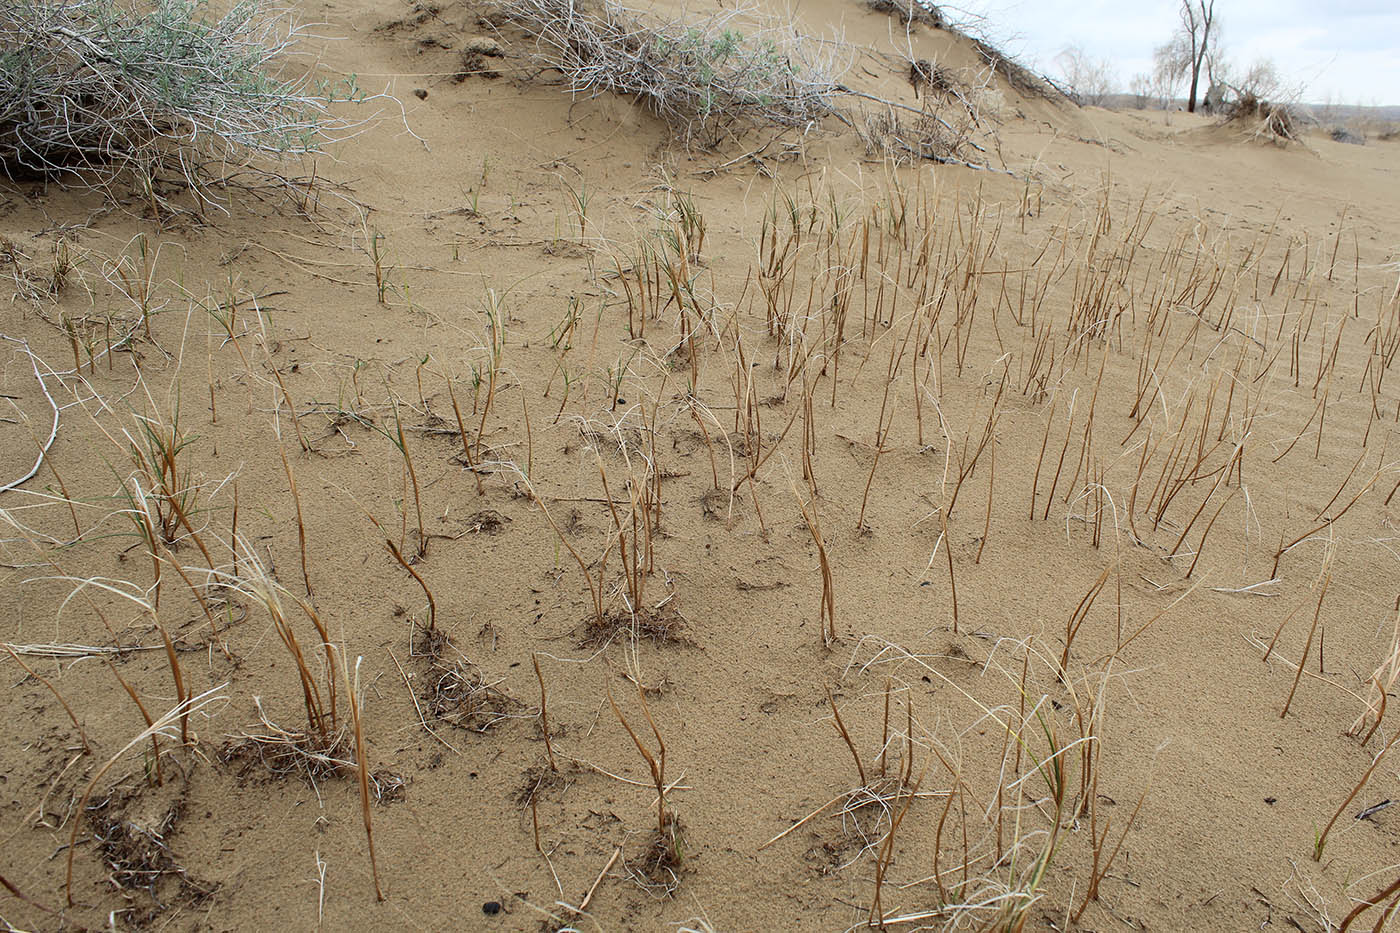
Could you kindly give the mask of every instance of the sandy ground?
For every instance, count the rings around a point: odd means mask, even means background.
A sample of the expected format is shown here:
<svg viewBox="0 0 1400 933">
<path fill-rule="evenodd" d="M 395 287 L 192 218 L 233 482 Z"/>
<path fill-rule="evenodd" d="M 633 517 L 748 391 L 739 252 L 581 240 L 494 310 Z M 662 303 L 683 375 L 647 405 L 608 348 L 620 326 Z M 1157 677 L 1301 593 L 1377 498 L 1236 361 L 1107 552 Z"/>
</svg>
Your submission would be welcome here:
<svg viewBox="0 0 1400 933">
<path fill-rule="evenodd" d="M 0 918 L 13 929 L 850 930 L 879 914 L 892 929 L 1319 930 L 1383 927 L 1397 860 L 1395 725 L 1384 704 L 1399 674 L 1397 283 L 1398 144 L 1271 143 L 1193 115 L 1072 109 L 1003 88 L 977 136 L 991 169 L 893 164 L 835 119 L 789 145 L 758 132 L 713 151 L 688 150 L 633 100 L 570 100 L 506 27 L 498 37 L 473 7 L 350 2 L 317 5 L 319 67 L 398 98 L 320 161 L 305 204 L 249 190 L 198 222 L 50 185 L 4 184 L 0 483 L 24 475 L 58 423 L 37 477 L 0 495 L 0 717 Z M 918 107 L 895 63 L 902 51 L 972 70 L 979 60 L 964 41 L 920 26 L 910 36 L 851 2 L 819 0 L 795 12 L 808 31 L 841 30 L 861 89 Z M 470 60 L 478 73 L 457 79 L 471 37 L 501 39 L 505 56 Z M 371 873 L 366 798 L 382 901 Z"/>
</svg>

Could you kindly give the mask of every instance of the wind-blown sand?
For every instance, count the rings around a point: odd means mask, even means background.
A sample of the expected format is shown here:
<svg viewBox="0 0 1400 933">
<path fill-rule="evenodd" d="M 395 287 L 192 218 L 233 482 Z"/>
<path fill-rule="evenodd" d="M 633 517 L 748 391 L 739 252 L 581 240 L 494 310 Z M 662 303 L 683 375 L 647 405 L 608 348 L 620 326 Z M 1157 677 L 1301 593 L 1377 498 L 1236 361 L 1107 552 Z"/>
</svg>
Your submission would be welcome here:
<svg viewBox="0 0 1400 933">
<path fill-rule="evenodd" d="M 1076 109 L 1004 87 L 968 155 L 991 168 L 887 163 L 836 118 L 803 136 L 753 133 L 712 151 L 685 148 L 635 100 L 570 99 L 512 28 L 483 25 L 479 8 L 352 2 L 303 11 L 325 22 L 318 66 L 399 98 L 321 160 L 305 211 L 277 193 L 234 192 L 228 212 L 156 221 L 139 204 L 27 181 L 0 188 L 5 248 L 0 484 L 28 471 L 59 409 L 58 432 L 35 479 L 5 493 L 0 578 L 0 714 L 1 918 L 15 929 L 584 929 L 843 930 L 866 923 L 875 897 L 893 929 L 1330 930 L 1396 880 L 1400 814 L 1390 809 L 1400 757 L 1367 770 L 1397 733 L 1383 698 L 1400 675 L 1397 548 L 1400 148 L 1313 137 L 1281 147 L 1198 115 Z M 799 26 L 850 44 L 853 88 L 919 107 L 899 65 L 903 27 L 852 2 L 825 0 L 800 7 Z M 270 727 L 317 738 L 286 632 L 299 644 L 338 761 L 307 777 Z M 217 691 L 160 742 L 159 765 L 125 681 L 154 720 L 179 702 L 158 621 L 170 637 L 186 697 Z M 175 429 L 182 522 L 129 442 Z M 344 660 L 357 684 L 382 904 L 374 897 Z M 959 69 L 981 62 L 964 39 L 918 26 L 907 48 Z M 664 826 L 678 840 L 656 865 L 657 791 L 640 743 L 659 765 L 664 740 Z M 456 77 L 469 38 L 499 39 L 506 55 L 473 62 L 499 76 Z M 152 554 L 131 516 L 143 495 L 172 540 Z M 284 629 L 257 597 L 254 561 L 279 585 Z M 60 238 L 78 262 L 55 297 L 44 293 Z M 704 218 L 704 243 L 682 221 L 689 204 Z M 547 690 L 550 771 L 535 662 Z M 1352 922 L 1375 926 L 1393 893 Z"/>
</svg>

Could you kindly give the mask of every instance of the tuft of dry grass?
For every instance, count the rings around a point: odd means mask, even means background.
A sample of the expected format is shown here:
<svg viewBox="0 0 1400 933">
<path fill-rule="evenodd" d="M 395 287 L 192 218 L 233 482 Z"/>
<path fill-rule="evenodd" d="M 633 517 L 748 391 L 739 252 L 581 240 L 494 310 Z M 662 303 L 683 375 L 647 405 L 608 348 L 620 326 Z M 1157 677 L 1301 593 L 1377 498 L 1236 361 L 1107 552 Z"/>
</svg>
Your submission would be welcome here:
<svg viewBox="0 0 1400 933">
<path fill-rule="evenodd" d="M 834 62 L 829 53 L 748 9 L 727 10 L 701 20 L 659 20 L 614 0 L 602 0 L 585 8 L 567 0 L 500 0 L 500 11 L 507 21 L 524 30 L 534 44 L 534 54 L 539 63 L 562 72 L 571 95 L 590 97 L 606 92 L 638 97 L 688 141 L 708 145 L 753 126 L 806 128 L 832 112 L 837 87 Z"/>
<path fill-rule="evenodd" d="M 104 800 L 91 806 L 88 820 L 97 851 L 108 872 L 107 879 L 130 900 L 131 906 L 126 915 L 127 921 L 137 925 L 151 921 L 177 903 L 183 905 L 197 905 L 206 901 L 216 892 L 217 886 L 196 880 L 177 860 L 168 841 L 183 814 L 183 801 L 178 797 L 148 815 L 140 811 L 144 803 L 137 796 L 113 792 Z"/>
<path fill-rule="evenodd" d="M 483 734 L 505 721 L 526 716 L 523 704 L 494 684 L 487 682 L 479 669 L 463 657 L 454 663 L 435 659 L 426 675 L 420 693 L 426 712 L 434 719 L 474 733 Z"/>
<path fill-rule="evenodd" d="M 631 861 L 624 860 L 624 866 L 634 883 L 651 893 L 669 896 L 679 888 L 686 861 L 684 846 L 685 830 L 681 818 L 671 811 L 666 811 L 663 816 L 663 825 L 652 830 L 646 837 L 646 843 L 638 857 Z"/>
<path fill-rule="evenodd" d="M 313 786 L 325 780 L 352 771 L 355 766 L 352 738 L 344 728 L 326 736 L 315 730 L 298 730 L 284 728 L 269 719 L 259 698 L 253 698 L 260 726 L 246 729 L 226 742 L 219 752 L 219 760 L 235 768 L 240 777 L 249 777 L 258 772 L 277 778 L 300 777 Z"/>
<path fill-rule="evenodd" d="M 885 13 L 895 17 L 904 24 L 916 23 L 940 29 L 944 24 L 943 16 L 938 7 L 926 0 L 866 0 L 866 6 L 874 12 Z"/>
</svg>

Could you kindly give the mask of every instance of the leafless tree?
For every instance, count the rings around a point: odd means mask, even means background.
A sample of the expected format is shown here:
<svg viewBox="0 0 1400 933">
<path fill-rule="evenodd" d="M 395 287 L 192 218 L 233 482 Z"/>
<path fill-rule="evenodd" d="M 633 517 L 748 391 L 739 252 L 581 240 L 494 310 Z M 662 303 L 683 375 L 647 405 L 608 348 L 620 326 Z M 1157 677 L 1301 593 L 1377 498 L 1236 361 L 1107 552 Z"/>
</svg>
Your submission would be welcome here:
<svg viewBox="0 0 1400 933">
<path fill-rule="evenodd" d="M 1243 75 L 1230 81 L 1230 85 L 1238 96 L 1250 95 L 1256 98 L 1273 100 L 1283 96 L 1299 97 L 1303 91 L 1301 87 L 1295 90 L 1285 87 L 1285 83 L 1272 60 L 1266 58 L 1255 61 Z"/>
<path fill-rule="evenodd" d="M 1179 12 L 1180 22 L 1174 42 L 1179 52 L 1187 54 L 1184 71 L 1190 70 L 1190 87 L 1187 108 L 1188 112 L 1195 112 L 1200 78 L 1204 65 L 1216 39 L 1211 33 L 1215 23 L 1213 0 L 1182 0 Z"/>
<path fill-rule="evenodd" d="M 1055 59 L 1074 100 L 1082 106 L 1103 106 L 1116 89 L 1116 81 L 1111 65 L 1107 60 L 1094 58 L 1078 45 L 1065 48 Z"/>
<path fill-rule="evenodd" d="M 1140 110 L 1145 108 L 1149 99 L 1153 94 L 1153 79 L 1148 73 L 1138 73 L 1131 78 L 1130 90 L 1134 97 L 1134 107 Z"/>
<path fill-rule="evenodd" d="M 1189 51 L 1184 44 L 1180 35 L 1176 35 L 1167 43 L 1154 49 L 1154 69 L 1152 73 L 1152 86 L 1164 109 L 1169 107 L 1173 96 L 1188 70 Z"/>
</svg>

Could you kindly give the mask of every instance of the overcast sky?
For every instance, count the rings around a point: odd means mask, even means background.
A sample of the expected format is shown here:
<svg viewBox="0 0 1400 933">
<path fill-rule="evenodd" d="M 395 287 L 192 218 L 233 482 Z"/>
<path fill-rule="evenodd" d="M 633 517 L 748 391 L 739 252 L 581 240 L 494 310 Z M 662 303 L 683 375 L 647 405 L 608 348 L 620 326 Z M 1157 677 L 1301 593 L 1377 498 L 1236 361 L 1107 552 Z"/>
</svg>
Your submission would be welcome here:
<svg viewBox="0 0 1400 933">
<path fill-rule="evenodd" d="M 1400 105 L 1400 0 L 1338 0 L 1304 3 L 1297 0 L 1217 0 L 1215 9 L 1227 58 L 1241 70 L 1259 58 L 1271 58 L 1288 82 L 1305 85 L 1304 101 L 1370 105 Z M 1046 73 L 1057 75 L 1054 58 L 1064 48 L 1077 43 L 1093 56 L 1111 61 L 1123 91 L 1135 73 L 1150 71 L 1153 48 L 1167 40 L 1178 22 L 1179 0 L 1143 0 L 1135 3 L 1110 0 L 962 0 L 956 5 L 987 18 L 985 29 L 992 38 L 1005 42 L 1007 53 L 1016 54 Z"/>
</svg>

